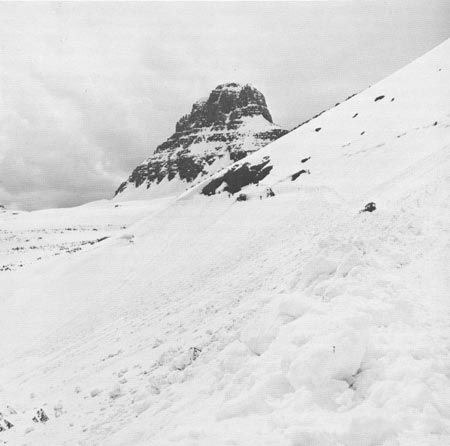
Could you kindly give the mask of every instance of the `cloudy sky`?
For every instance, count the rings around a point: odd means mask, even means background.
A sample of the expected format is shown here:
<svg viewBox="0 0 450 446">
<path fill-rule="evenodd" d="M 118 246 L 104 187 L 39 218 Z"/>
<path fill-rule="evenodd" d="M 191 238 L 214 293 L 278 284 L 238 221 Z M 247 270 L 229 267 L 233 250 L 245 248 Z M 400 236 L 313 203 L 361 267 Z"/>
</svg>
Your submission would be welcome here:
<svg viewBox="0 0 450 446">
<path fill-rule="evenodd" d="M 111 197 L 118 184 L 146 157 L 174 131 L 175 122 L 190 109 L 193 102 L 222 82 L 234 81 L 253 84 L 263 92 L 275 121 L 286 128 L 291 128 L 319 111 L 381 79 L 450 37 L 450 2 L 446 0 L 375 1 L 196 3 L 0 3 L 0 202 L 14 208 L 32 209 L 76 205 L 92 200 Z"/>
</svg>

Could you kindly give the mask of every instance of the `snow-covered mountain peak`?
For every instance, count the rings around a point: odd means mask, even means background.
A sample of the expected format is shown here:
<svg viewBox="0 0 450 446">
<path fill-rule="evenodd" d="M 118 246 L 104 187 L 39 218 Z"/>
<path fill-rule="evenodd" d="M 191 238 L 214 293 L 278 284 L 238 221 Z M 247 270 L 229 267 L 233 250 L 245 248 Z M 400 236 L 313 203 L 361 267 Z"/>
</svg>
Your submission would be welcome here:
<svg viewBox="0 0 450 446">
<path fill-rule="evenodd" d="M 122 183 L 116 192 L 116 199 L 125 200 L 140 198 L 149 198 L 173 195 L 183 192 L 186 188 L 232 163 L 263 147 L 288 132 L 274 124 L 264 96 L 260 91 L 248 84 L 226 83 L 217 86 L 208 97 L 195 102 L 190 113 L 180 118 L 176 125 L 176 132 L 166 141 L 157 147 L 154 153 L 133 171 L 128 180 Z"/>
<path fill-rule="evenodd" d="M 227 83 L 217 86 L 210 94 L 208 98 L 204 98 L 197 101 L 193 105 L 191 113 L 184 116 L 179 120 L 176 126 L 177 133 L 195 128 L 200 128 L 226 125 L 229 129 L 238 127 L 243 117 L 252 117 L 260 115 L 264 117 L 268 122 L 273 123 L 272 118 L 268 109 L 264 95 L 258 90 L 249 84 Z"/>
</svg>

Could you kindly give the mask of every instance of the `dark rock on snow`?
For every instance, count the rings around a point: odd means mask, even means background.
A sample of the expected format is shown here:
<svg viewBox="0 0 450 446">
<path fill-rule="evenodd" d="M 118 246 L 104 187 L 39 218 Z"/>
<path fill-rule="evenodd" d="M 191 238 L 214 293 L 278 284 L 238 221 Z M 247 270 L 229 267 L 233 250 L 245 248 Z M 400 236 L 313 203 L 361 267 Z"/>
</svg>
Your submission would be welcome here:
<svg viewBox="0 0 450 446">
<path fill-rule="evenodd" d="M 291 181 L 295 181 L 297 178 L 303 174 L 310 174 L 310 171 L 308 170 L 303 169 L 295 173 L 291 176 Z"/>
<path fill-rule="evenodd" d="M 214 195 L 219 189 L 232 194 L 239 192 L 244 187 L 250 184 L 256 184 L 269 174 L 273 167 L 269 164 L 270 160 L 270 157 L 265 157 L 260 164 L 252 166 L 248 163 L 243 164 L 229 169 L 222 175 L 213 179 L 202 189 L 201 193 L 205 195 Z"/>
<path fill-rule="evenodd" d="M 360 211 L 360 213 L 365 212 L 372 212 L 376 210 L 376 204 L 373 202 L 368 202 L 370 203 L 366 204 L 364 209 Z"/>
</svg>

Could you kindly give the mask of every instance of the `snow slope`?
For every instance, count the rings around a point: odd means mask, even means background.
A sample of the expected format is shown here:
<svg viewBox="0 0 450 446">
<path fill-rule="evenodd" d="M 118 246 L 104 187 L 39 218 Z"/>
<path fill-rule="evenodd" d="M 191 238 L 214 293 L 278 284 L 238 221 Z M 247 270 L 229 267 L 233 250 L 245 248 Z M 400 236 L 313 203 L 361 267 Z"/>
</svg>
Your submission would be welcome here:
<svg viewBox="0 0 450 446">
<path fill-rule="evenodd" d="M 294 188 L 298 185 L 302 189 L 312 187 L 329 188 L 346 200 L 355 199 L 376 198 L 375 188 L 386 189 L 391 181 L 411 169 L 419 168 L 424 158 L 450 143 L 448 136 L 450 85 L 449 65 L 447 61 L 450 52 L 448 40 L 429 53 L 379 83 L 310 121 L 254 154 L 240 161 L 227 170 L 232 170 L 244 165 L 256 166 L 267 160 L 270 173 L 259 182 L 259 187 L 248 188 L 247 193 L 261 195 L 266 187 L 277 189 Z M 217 193 L 228 185 L 224 182 L 218 187 Z M 203 188 L 211 182 L 204 181 L 197 191 Z M 292 176 L 303 171 L 297 179 L 292 182 Z M 219 178 L 224 175 L 223 171 L 213 177 Z"/>
<path fill-rule="evenodd" d="M 173 203 L 160 203 L 158 210 L 104 241 L 74 255 L 49 258 L 14 271 L 0 272 L 1 312 L 0 410 L 15 427 L 0 433 L 0 439 L 10 445 L 57 446 L 240 445 L 339 446 L 447 446 L 450 442 L 450 237 L 450 40 L 404 69 L 240 162 L 257 165 L 267 156 L 273 169 L 258 183 L 241 188 L 250 200 L 240 202 L 224 193 L 209 198 L 200 193 L 207 181 Z M 46 423 L 31 421 L 40 407 L 50 416 Z M 375 213 L 358 212 L 369 200 L 378 204 Z M 291 176 L 304 166 L 311 171 L 292 181 Z M 276 196 L 265 199 L 270 187 Z"/>
</svg>

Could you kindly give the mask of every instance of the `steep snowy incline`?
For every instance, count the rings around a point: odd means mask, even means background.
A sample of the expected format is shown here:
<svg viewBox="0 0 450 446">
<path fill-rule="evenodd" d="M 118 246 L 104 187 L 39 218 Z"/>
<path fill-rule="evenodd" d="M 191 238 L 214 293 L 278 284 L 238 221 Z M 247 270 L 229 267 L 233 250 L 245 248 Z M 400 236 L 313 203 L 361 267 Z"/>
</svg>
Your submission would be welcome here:
<svg viewBox="0 0 450 446">
<path fill-rule="evenodd" d="M 288 189 L 315 187 L 327 187 L 347 200 L 357 198 L 375 200 L 378 196 L 369 194 L 374 188 L 382 187 L 384 183 L 405 172 L 427 156 L 449 144 L 448 129 L 450 122 L 450 41 L 446 41 L 430 52 L 384 80 L 301 126 L 258 152 L 215 175 L 213 179 L 202 183 L 196 190 L 208 196 L 222 191 L 236 193 L 244 188 L 249 197 L 265 196 L 267 188 L 272 188 L 275 193 Z"/>
<path fill-rule="evenodd" d="M 271 273 L 279 287 L 268 295 L 259 291 L 264 303 L 233 341 L 218 353 L 199 358 L 190 371 L 175 380 L 178 384 L 165 389 L 150 409 L 109 443 L 115 446 L 136 445 L 239 445 L 400 446 L 446 446 L 450 439 L 450 305 L 449 299 L 450 233 L 449 156 L 435 161 L 433 172 L 435 177 L 410 190 L 410 196 L 391 203 L 392 207 L 372 214 L 353 214 L 344 206 L 332 206 L 318 196 L 296 201 L 276 196 L 278 212 L 282 213 L 283 207 L 296 205 L 303 212 L 293 213 L 282 232 L 289 234 L 290 246 L 283 245 L 282 256 L 278 253 Z M 281 245 L 282 238 L 273 233 L 269 236 Z M 246 205 L 256 214 L 256 201 Z"/>
<path fill-rule="evenodd" d="M 8 445 L 41 446 L 231 446 L 447 446 L 450 442 L 450 364 L 449 263 L 450 209 L 449 96 L 433 94 L 435 87 L 422 83 L 427 78 L 444 93 L 449 89 L 434 73 L 449 73 L 448 42 L 385 81 L 318 118 L 323 128 L 317 132 L 307 124 L 250 158 L 256 167 L 270 154 L 270 173 L 257 184 L 244 190 L 248 201 L 191 193 L 90 249 L 61 259 L 48 259 L 0 276 L 1 304 L 0 410 L 15 427 L 0 432 L 0 439 Z M 343 117 L 357 103 L 369 114 L 368 97 L 389 85 L 398 95 L 409 86 L 408 104 L 415 105 L 428 98 L 427 109 L 411 109 L 403 105 L 398 116 L 390 112 L 386 97 L 372 104 L 384 107 L 394 126 L 378 112 L 368 121 L 374 134 L 354 152 L 339 149 L 348 134 Z M 317 170 L 291 181 L 292 173 L 298 172 L 295 160 L 306 166 L 315 159 Z M 357 212 L 369 197 L 378 202 L 376 212 Z M 325 125 L 336 128 L 318 144 L 306 145 L 325 130 Z M 31 421 L 41 407 L 50 419 L 44 423 Z M 276 193 L 268 199 L 250 199 L 264 194 L 269 187 Z M 397 139 L 399 127 L 408 133 Z M 386 140 L 388 148 L 373 146 Z"/>
<path fill-rule="evenodd" d="M 15 283 L 1 281 L 2 288 L 8 294 L 1 317 L 2 352 L 2 404 L 12 406 L 19 414 L 6 417 L 16 426 L 1 435 L 10 444 L 53 446 L 74 445 L 134 446 L 155 445 L 293 445 L 316 444 L 320 446 L 446 446 L 450 437 L 450 336 L 448 294 L 448 260 L 450 217 L 449 156 L 434 160 L 433 176 L 382 211 L 359 214 L 347 205 L 318 193 L 281 195 L 268 200 L 244 203 L 198 197 L 180 203 L 126 231 L 124 236 L 59 264 L 55 261 L 10 274 Z M 31 418 L 41 406 L 51 418 L 46 424 L 33 424 Z"/>
</svg>

